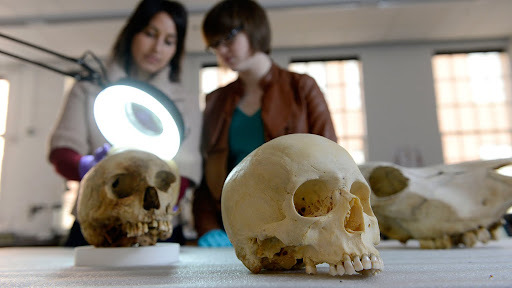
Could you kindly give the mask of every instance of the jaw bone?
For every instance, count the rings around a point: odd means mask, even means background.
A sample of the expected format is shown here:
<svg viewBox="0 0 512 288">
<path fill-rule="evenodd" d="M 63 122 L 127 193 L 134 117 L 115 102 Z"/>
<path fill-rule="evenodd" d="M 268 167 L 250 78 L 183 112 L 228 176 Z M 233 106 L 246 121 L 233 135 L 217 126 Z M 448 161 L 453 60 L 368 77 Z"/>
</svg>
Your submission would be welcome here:
<svg viewBox="0 0 512 288">
<path fill-rule="evenodd" d="M 512 205 L 512 173 L 506 172 L 512 170 L 512 158 L 503 159 L 467 162 L 451 165 L 441 165 L 418 168 L 409 168 L 386 162 L 369 162 L 358 166 L 370 185 L 372 190 L 371 201 L 373 210 L 378 219 L 381 232 L 390 238 L 399 240 L 404 243 L 410 239 L 419 240 L 421 248 L 450 248 L 462 244 L 467 247 L 472 247 L 478 242 L 487 242 L 498 237 L 498 228 L 502 226 L 503 217 Z"/>
</svg>

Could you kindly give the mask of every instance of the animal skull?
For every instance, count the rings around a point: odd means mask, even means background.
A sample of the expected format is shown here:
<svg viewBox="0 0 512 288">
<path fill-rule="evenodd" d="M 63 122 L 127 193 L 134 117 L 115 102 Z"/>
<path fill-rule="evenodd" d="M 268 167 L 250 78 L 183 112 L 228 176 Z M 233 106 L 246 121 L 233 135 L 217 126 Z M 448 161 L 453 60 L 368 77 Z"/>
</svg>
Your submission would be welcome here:
<svg viewBox="0 0 512 288">
<path fill-rule="evenodd" d="M 378 219 L 381 230 L 388 237 L 399 240 L 404 243 L 410 239 L 419 240 L 421 248 L 449 248 L 462 244 L 468 247 L 472 247 L 479 241 L 485 243 L 490 240 L 497 238 L 497 230 L 501 225 L 501 219 L 512 204 L 512 177 L 501 174 L 499 168 L 512 164 L 512 158 L 507 159 L 467 162 L 450 165 L 441 165 L 418 168 L 407 168 L 390 163 L 376 162 L 370 162 L 358 166 L 372 188 L 371 202 L 373 210 Z"/>
<path fill-rule="evenodd" d="M 111 247 L 139 245 L 143 246 L 154 245 L 158 239 L 168 239 L 172 233 L 171 221 L 174 215 L 173 209 L 176 205 L 179 193 L 179 177 L 176 166 L 169 164 L 151 153 L 133 150 L 127 150 L 108 156 L 101 161 L 86 174 L 81 183 L 78 204 L 78 219 L 85 239 L 92 245 L 99 247 Z"/>
<path fill-rule="evenodd" d="M 326 138 L 310 134 L 292 134 L 277 138 L 264 144 L 250 154 L 232 170 L 224 184 L 221 201 L 223 222 L 227 233 L 235 249 L 236 255 L 251 272 L 258 273 L 262 269 L 277 270 L 298 268 L 305 264 L 307 273 L 312 274 L 316 273 L 316 264 L 329 263 L 331 275 L 372 274 L 381 270 L 383 266 L 379 253 L 374 246 L 380 239 L 378 224 L 370 205 L 370 189 L 350 155 L 338 144 Z"/>
</svg>

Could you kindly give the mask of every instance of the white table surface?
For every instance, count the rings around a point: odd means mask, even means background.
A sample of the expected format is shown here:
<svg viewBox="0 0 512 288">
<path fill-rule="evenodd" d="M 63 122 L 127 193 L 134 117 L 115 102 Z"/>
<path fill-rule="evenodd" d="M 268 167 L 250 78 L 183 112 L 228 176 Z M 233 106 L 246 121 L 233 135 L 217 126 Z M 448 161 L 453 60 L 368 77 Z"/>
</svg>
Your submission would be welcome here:
<svg viewBox="0 0 512 288">
<path fill-rule="evenodd" d="M 74 248 L 54 247 L 32 247 L 0 248 L 0 287 L 151 287 L 320 287 L 485 287 L 512 287 L 512 239 L 508 238 L 497 241 L 492 241 L 486 245 L 480 244 L 473 248 L 459 248 L 448 250 L 420 250 L 416 241 L 409 241 L 405 246 L 396 241 L 385 241 L 377 246 L 386 265 L 383 272 L 374 276 L 329 276 L 327 264 L 318 265 L 318 275 L 307 275 L 303 270 L 283 272 L 265 272 L 253 275 L 236 257 L 233 248 L 203 248 L 188 246 L 181 247 L 180 260 L 173 265 L 153 267 L 147 266 L 116 268 L 82 267 L 74 266 Z"/>
</svg>

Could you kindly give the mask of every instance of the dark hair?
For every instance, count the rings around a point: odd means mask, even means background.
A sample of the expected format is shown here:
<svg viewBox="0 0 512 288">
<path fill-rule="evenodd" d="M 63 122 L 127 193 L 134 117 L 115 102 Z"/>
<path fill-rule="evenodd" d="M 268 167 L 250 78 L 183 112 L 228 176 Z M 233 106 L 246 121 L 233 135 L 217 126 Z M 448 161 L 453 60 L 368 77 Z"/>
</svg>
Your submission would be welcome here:
<svg viewBox="0 0 512 288">
<path fill-rule="evenodd" d="M 270 25 L 265 10 L 259 4 L 252 0 L 225 0 L 218 3 L 212 8 L 208 12 L 205 17 L 202 28 L 204 40 L 209 45 L 220 38 L 230 33 L 233 29 L 241 27 L 244 32 L 248 35 L 249 41 L 252 49 L 269 54 L 271 50 L 270 46 L 271 38 Z"/>
<path fill-rule="evenodd" d="M 176 52 L 169 64 L 170 68 L 169 80 L 172 82 L 177 82 L 180 80 L 181 68 L 181 64 L 184 53 L 184 46 L 187 27 L 187 20 L 188 14 L 184 6 L 179 2 L 164 0 L 143 0 L 137 7 L 128 20 L 118 37 L 112 49 L 112 59 L 121 65 L 128 75 L 133 64 L 133 60 L 131 48 L 132 41 L 135 35 L 145 29 L 153 17 L 158 13 L 163 11 L 170 15 L 174 22 L 177 30 L 177 43 Z"/>
</svg>

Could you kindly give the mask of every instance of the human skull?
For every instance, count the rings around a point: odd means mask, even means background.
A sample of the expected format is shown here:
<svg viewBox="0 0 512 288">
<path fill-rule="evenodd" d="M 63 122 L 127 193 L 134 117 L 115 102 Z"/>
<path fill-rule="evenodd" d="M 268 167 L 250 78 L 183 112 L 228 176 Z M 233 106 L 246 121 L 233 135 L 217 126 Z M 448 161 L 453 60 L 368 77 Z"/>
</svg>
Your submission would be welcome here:
<svg viewBox="0 0 512 288">
<path fill-rule="evenodd" d="M 418 240 L 421 248 L 445 249 L 461 245 L 472 247 L 478 242 L 486 242 L 497 237 L 497 232 L 503 216 L 512 204 L 512 177 L 501 172 L 502 168 L 512 164 L 512 158 L 505 159 L 465 162 L 457 164 L 412 168 L 400 166 L 392 163 L 378 162 L 369 162 L 358 166 L 372 188 L 371 202 L 373 210 L 379 221 L 381 232 L 390 238 L 399 240 L 405 244 L 410 238 Z"/>
<path fill-rule="evenodd" d="M 316 264 L 329 263 L 331 275 L 372 274 L 383 269 L 383 264 L 378 251 L 374 246 L 380 239 L 378 224 L 370 205 L 370 189 L 350 155 L 338 144 L 321 136 L 310 134 L 291 134 L 279 137 L 264 144 L 250 154 L 233 169 L 226 180 L 223 188 L 221 202 L 223 222 L 228 236 L 234 247 L 237 256 L 250 271 L 257 274 L 261 269 L 276 270 L 285 270 L 298 268 L 305 264 L 307 273 L 312 274 L 316 273 Z"/>
<path fill-rule="evenodd" d="M 81 183 L 78 204 L 78 219 L 85 239 L 92 245 L 99 247 L 123 247 L 139 245 L 143 246 L 154 245 L 158 239 L 168 239 L 172 233 L 171 221 L 175 213 L 174 209 L 179 195 L 179 177 L 176 166 L 169 164 L 151 153 L 134 150 L 127 150 L 108 156 L 101 161 L 86 174 Z"/>
</svg>

